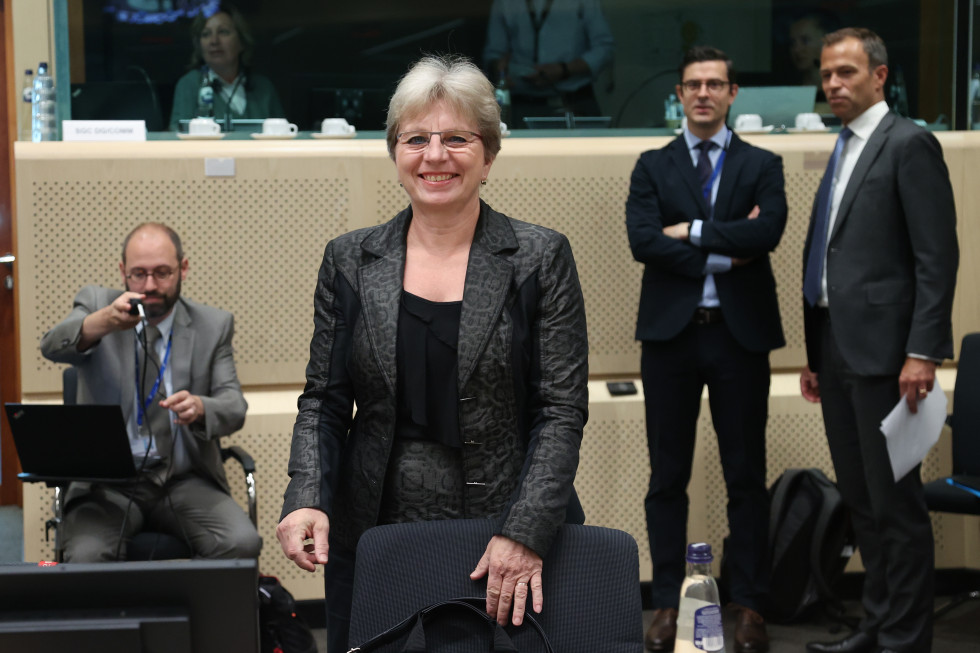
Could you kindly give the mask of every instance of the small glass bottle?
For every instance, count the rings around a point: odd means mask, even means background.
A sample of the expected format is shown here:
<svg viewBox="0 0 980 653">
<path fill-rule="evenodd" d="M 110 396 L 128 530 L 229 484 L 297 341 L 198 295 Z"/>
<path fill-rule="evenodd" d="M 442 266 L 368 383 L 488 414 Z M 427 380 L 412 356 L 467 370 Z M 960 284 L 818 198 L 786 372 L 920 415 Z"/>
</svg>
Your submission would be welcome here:
<svg viewBox="0 0 980 653">
<path fill-rule="evenodd" d="M 26 141 L 32 141 L 32 122 L 33 88 L 33 70 L 28 68 L 24 74 L 24 80 L 22 88 L 22 101 L 18 112 L 19 140 Z"/>
<path fill-rule="evenodd" d="M 58 128 L 56 95 L 54 80 L 49 73 L 47 62 L 41 62 L 38 67 L 38 72 L 33 82 L 32 103 L 32 141 L 37 142 L 58 140 Z"/>
<path fill-rule="evenodd" d="M 724 636 L 718 587 L 711 573 L 710 566 L 713 559 L 710 543 L 693 543 L 688 546 L 686 559 L 688 564 L 688 572 L 681 588 L 674 653 L 698 653 L 702 651 L 724 651 Z"/>
</svg>

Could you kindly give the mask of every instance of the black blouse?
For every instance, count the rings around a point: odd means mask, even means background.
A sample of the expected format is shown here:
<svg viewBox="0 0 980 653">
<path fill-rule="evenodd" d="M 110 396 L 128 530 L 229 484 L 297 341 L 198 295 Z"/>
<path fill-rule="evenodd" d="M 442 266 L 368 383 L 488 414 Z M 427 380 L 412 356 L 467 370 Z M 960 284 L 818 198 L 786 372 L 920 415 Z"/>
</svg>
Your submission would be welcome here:
<svg viewBox="0 0 980 653">
<path fill-rule="evenodd" d="M 461 447 L 461 440 L 458 416 L 457 345 L 462 302 L 432 302 L 403 290 L 399 314 L 397 342 L 397 375 L 398 393 L 396 437 L 431 440 L 453 447 Z"/>
</svg>

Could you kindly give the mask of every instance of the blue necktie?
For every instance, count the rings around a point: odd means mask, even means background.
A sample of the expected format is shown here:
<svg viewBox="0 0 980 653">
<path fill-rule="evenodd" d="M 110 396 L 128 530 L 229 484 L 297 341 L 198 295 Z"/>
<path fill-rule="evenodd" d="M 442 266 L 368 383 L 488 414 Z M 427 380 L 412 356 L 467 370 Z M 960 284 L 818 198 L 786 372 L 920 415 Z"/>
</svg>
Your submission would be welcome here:
<svg viewBox="0 0 980 653">
<path fill-rule="evenodd" d="M 834 180 L 842 151 L 848 138 L 854 133 L 845 126 L 840 133 L 817 194 L 817 206 L 814 218 L 813 232 L 804 275 L 803 288 L 804 298 L 810 306 L 815 306 L 820 297 L 826 246 L 827 245 Z"/>
</svg>

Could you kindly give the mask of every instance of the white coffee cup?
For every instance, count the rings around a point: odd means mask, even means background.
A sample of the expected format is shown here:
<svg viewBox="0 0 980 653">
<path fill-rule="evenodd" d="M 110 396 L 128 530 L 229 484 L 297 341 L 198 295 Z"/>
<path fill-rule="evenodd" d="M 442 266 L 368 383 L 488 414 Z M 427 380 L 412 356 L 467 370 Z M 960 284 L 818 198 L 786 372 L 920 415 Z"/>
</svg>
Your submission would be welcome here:
<svg viewBox="0 0 980 653">
<path fill-rule="evenodd" d="M 355 127 L 351 125 L 343 118 L 325 118 L 321 124 L 321 131 L 323 134 L 338 135 L 349 134 L 355 132 Z"/>
<path fill-rule="evenodd" d="M 266 118 L 262 124 L 262 133 L 269 135 L 284 135 L 295 134 L 298 130 L 297 125 L 289 122 L 283 118 Z"/>
<path fill-rule="evenodd" d="M 763 127 L 761 114 L 741 114 L 736 117 L 735 124 L 735 131 L 750 130 L 757 130 Z"/>
<path fill-rule="evenodd" d="M 797 129 L 808 130 L 820 130 L 825 128 L 825 127 L 819 114 L 815 113 L 801 113 L 796 115 L 795 120 L 795 125 Z"/>
<path fill-rule="evenodd" d="M 499 124 L 500 133 L 505 135 L 508 131 L 508 127 L 506 123 L 501 121 Z"/>
<path fill-rule="evenodd" d="M 208 117 L 198 117 L 190 120 L 188 124 L 188 133 L 192 135 L 212 135 L 220 133 L 221 129 L 219 124 L 213 119 Z"/>
</svg>

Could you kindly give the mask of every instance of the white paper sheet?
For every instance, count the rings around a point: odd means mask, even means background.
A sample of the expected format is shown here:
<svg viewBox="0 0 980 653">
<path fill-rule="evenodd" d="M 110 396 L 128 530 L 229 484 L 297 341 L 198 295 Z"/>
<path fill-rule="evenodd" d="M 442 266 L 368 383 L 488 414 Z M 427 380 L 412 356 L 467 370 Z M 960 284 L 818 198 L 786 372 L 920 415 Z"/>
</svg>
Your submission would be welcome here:
<svg viewBox="0 0 980 653">
<path fill-rule="evenodd" d="M 923 399 L 918 402 L 918 412 L 914 414 L 910 412 L 904 396 L 881 423 L 881 430 L 885 436 L 894 477 L 897 482 L 923 460 L 931 448 L 938 440 L 946 417 L 947 399 L 937 379 L 933 386 L 933 390 Z"/>
</svg>

